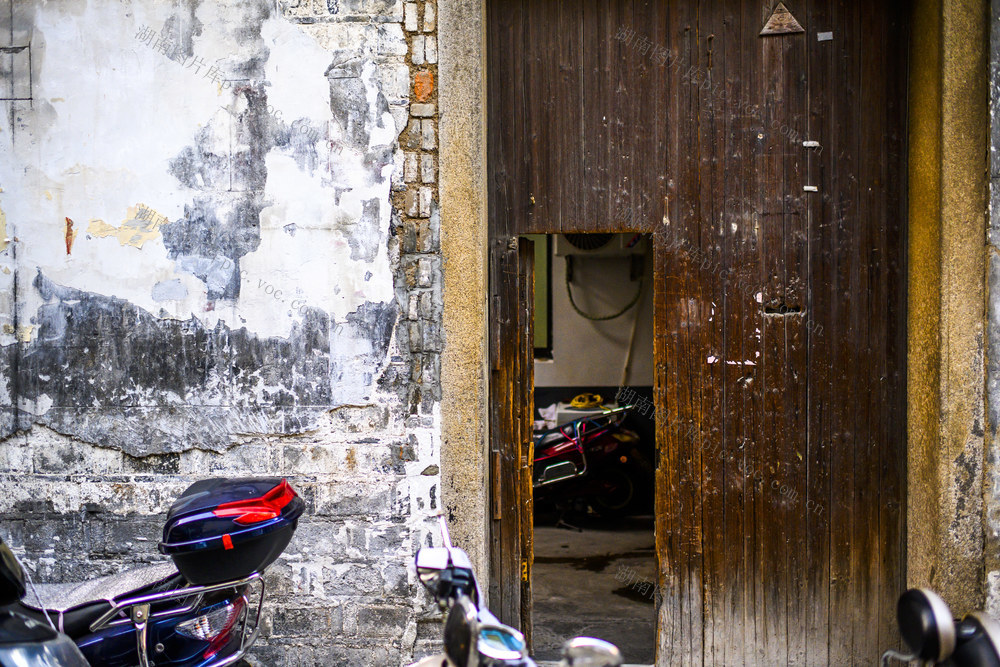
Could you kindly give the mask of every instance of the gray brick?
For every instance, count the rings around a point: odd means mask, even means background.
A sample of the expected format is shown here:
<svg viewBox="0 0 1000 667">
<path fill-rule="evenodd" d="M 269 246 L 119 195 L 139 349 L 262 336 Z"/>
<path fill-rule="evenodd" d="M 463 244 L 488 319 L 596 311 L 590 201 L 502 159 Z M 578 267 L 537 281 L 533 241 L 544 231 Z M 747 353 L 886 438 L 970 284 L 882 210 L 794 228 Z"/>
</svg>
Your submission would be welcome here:
<svg viewBox="0 0 1000 667">
<path fill-rule="evenodd" d="M 404 159 L 404 181 L 407 183 L 415 182 L 418 178 L 418 154 L 410 152 L 406 152 Z"/>
<path fill-rule="evenodd" d="M 436 173 L 434 156 L 430 154 L 421 154 L 420 159 L 420 173 L 421 181 L 426 184 L 435 183 L 435 173 Z"/>
<path fill-rule="evenodd" d="M 436 28 L 436 14 L 435 5 L 431 2 L 427 2 L 424 7 L 424 15 L 423 28 L 424 32 L 433 32 Z"/>
<path fill-rule="evenodd" d="M 318 637 L 336 635 L 341 633 L 343 629 L 342 610 L 338 607 L 323 608 L 309 607 L 289 607 L 282 605 L 275 605 L 270 607 L 272 636 L 309 636 Z"/>
<path fill-rule="evenodd" d="M 424 318 L 429 319 L 435 315 L 433 298 L 431 292 L 425 292 L 420 295 L 420 316 Z"/>
<path fill-rule="evenodd" d="M 389 416 L 388 408 L 384 405 L 369 405 L 365 406 L 349 406 L 333 411 L 331 417 L 334 423 L 338 428 L 343 429 L 350 433 L 356 433 L 364 431 L 371 431 L 385 428 L 388 424 Z"/>
<path fill-rule="evenodd" d="M 423 330 L 424 338 L 423 349 L 426 351 L 440 351 L 441 347 L 441 337 L 439 325 L 436 321 L 431 320 L 426 322 Z"/>
<path fill-rule="evenodd" d="M 426 218 L 430 216 L 431 212 L 432 189 L 428 187 L 419 187 L 419 217 Z"/>
<path fill-rule="evenodd" d="M 402 228 L 401 243 L 402 252 L 408 254 L 413 253 L 417 251 L 417 226 L 415 221 L 409 220 L 404 223 Z M 411 190 L 413 194 L 413 203 L 416 208 L 416 192 Z M 413 208 L 413 215 L 415 216 L 419 209 Z"/>
<path fill-rule="evenodd" d="M 428 35 L 426 38 L 424 48 L 424 58 L 427 64 L 437 64 L 437 44 L 435 36 Z"/>
<path fill-rule="evenodd" d="M 422 131 L 422 123 L 427 121 L 422 121 L 418 119 L 411 119 L 407 126 L 407 131 L 403 143 L 403 147 L 410 150 L 414 150 L 421 147 Z"/>
<path fill-rule="evenodd" d="M 435 108 L 433 104 L 425 103 L 419 104 L 411 104 L 410 111 L 411 115 L 415 117 L 429 117 L 433 116 L 435 112 Z"/>
<path fill-rule="evenodd" d="M 419 321 L 408 323 L 407 328 L 409 335 L 409 347 L 411 351 L 418 352 L 422 350 L 423 339 L 422 330 L 422 323 Z"/>
<path fill-rule="evenodd" d="M 382 574 L 384 581 L 384 594 L 391 597 L 405 598 L 413 594 L 413 589 L 408 580 L 409 562 L 405 565 L 399 563 L 389 564 L 382 570 Z"/>
<path fill-rule="evenodd" d="M 4 442 L 2 447 L 0 447 L 0 469 L 4 472 L 13 472 L 21 475 L 32 472 L 33 466 L 33 449 L 23 440 L 19 438 L 13 437 Z"/>
<path fill-rule="evenodd" d="M 390 558 L 408 541 L 411 532 L 408 526 L 400 524 L 394 524 L 389 526 L 371 527 L 367 525 L 363 526 L 364 534 L 364 548 L 369 551 L 376 562 L 384 562 Z M 403 447 L 409 447 L 408 443 L 404 443 Z"/>
<path fill-rule="evenodd" d="M 35 473 L 57 473 L 70 474 L 74 473 L 105 474 L 121 472 L 123 454 L 119 450 L 102 448 L 72 440 L 57 440 L 44 447 L 35 447 L 33 453 L 33 465 Z"/>
<path fill-rule="evenodd" d="M 436 147 L 435 126 L 435 121 L 430 119 L 426 119 L 421 121 L 420 122 L 420 148 L 427 150 L 432 150 Z"/>
<path fill-rule="evenodd" d="M 382 581 L 380 573 L 374 566 L 360 563 L 352 563 L 343 572 L 337 573 L 332 570 L 325 570 L 326 575 L 322 584 L 326 596 L 346 596 L 354 598 L 360 598 L 382 589 Z M 350 618 L 345 618 L 345 632 L 352 632 Z"/>
<path fill-rule="evenodd" d="M 415 32 L 418 30 L 418 5 L 414 2 L 407 2 L 404 7 L 404 25 L 406 31 Z"/>
<path fill-rule="evenodd" d="M 382 81 L 382 90 L 387 99 L 390 104 L 404 104 L 409 100 L 410 92 L 410 75 L 409 68 L 404 64 L 399 64 L 395 65 L 385 65 L 377 69 Z"/>
<path fill-rule="evenodd" d="M 315 504 L 309 515 L 317 519 L 324 518 L 339 519 L 362 516 L 389 516 L 393 510 L 394 486 L 381 484 L 379 486 L 352 484 L 319 484 L 315 494 Z"/>
<path fill-rule="evenodd" d="M 175 474 L 179 472 L 180 464 L 180 455 L 176 453 L 169 453 L 169 454 L 146 456 L 148 457 L 133 457 L 126 454 L 123 458 L 123 470 L 127 473 L 150 474 Z"/>
<path fill-rule="evenodd" d="M 387 56 L 405 56 L 407 47 L 403 31 L 401 24 L 393 23 L 379 25 L 377 28 L 377 49 L 378 55 Z"/>
<path fill-rule="evenodd" d="M 411 60 L 414 65 L 421 65 L 425 63 L 425 37 L 422 35 L 416 35 L 412 37 L 410 50 L 411 54 Z"/>
<path fill-rule="evenodd" d="M 405 191 L 406 187 L 403 176 L 404 160 L 404 151 L 398 150 L 393 153 L 393 171 L 391 179 L 391 184 L 393 192 L 398 192 Z"/>
<path fill-rule="evenodd" d="M 410 217 L 417 217 L 419 214 L 419 207 L 418 192 L 416 188 L 411 188 L 406 192 L 405 199 L 405 203 L 406 215 Z"/>
<path fill-rule="evenodd" d="M 417 284 L 421 287 L 429 287 L 433 281 L 433 266 L 430 260 L 422 257 L 418 262 L 417 275 Z"/>
<path fill-rule="evenodd" d="M 358 609 L 357 624 L 357 634 L 368 637 L 400 637 L 405 629 L 409 614 L 409 610 L 404 608 L 396 607 L 370 606 L 364 606 Z"/>
</svg>

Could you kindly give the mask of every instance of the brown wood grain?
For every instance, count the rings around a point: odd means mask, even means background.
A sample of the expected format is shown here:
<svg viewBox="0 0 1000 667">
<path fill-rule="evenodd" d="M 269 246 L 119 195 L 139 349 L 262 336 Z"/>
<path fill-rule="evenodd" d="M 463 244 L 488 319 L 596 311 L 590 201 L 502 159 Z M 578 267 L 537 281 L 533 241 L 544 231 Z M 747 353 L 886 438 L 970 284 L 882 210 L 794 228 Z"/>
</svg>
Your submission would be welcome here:
<svg viewBox="0 0 1000 667">
<path fill-rule="evenodd" d="M 518 246 L 519 319 L 518 336 L 519 354 L 518 429 L 517 438 L 518 448 L 518 512 L 520 519 L 520 592 L 519 627 L 525 636 L 528 646 L 532 646 L 532 630 L 531 607 L 532 603 L 531 582 L 533 559 L 533 499 L 532 476 L 534 451 L 533 440 L 534 385 L 533 376 L 534 343 L 533 328 L 534 280 L 534 243 L 527 239 L 520 239 Z"/>
<path fill-rule="evenodd" d="M 654 345 L 657 411 L 656 546 L 660 565 L 657 664 L 868 664 L 897 641 L 892 614 L 905 574 L 905 105 L 908 20 L 906 2 L 857 3 L 846 0 L 798 0 L 785 3 L 805 32 L 759 36 L 774 7 L 773 0 L 552 0 L 498 0 L 488 3 L 491 272 L 491 397 L 491 439 L 504 474 L 517 478 L 518 462 L 503 454 L 502 436 L 518 440 L 522 475 L 530 458 L 523 405 L 530 384 L 510 374 L 530 374 L 531 361 L 517 343 L 528 314 L 512 303 L 527 293 L 510 239 L 524 233 L 639 231 L 654 234 Z M 520 585 L 516 565 L 530 562 L 530 486 L 521 476 L 520 498 L 501 481 L 491 481 L 500 499 L 491 564 L 506 621 L 528 615 L 531 587 Z M 670 57 L 658 63 L 657 47 Z"/>
</svg>

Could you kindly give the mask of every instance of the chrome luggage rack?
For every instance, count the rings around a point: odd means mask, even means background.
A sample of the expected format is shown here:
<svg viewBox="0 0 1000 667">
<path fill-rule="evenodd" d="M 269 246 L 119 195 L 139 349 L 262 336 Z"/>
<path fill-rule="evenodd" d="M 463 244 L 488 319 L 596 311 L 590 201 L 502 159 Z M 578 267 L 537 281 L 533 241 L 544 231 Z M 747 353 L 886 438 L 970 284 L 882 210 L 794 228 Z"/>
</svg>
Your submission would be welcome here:
<svg viewBox="0 0 1000 667">
<path fill-rule="evenodd" d="M 112 607 L 90 625 L 91 632 L 97 632 L 104 629 L 131 623 L 135 627 L 139 663 L 139 667 L 150 667 L 147 632 L 149 620 L 189 613 L 198 608 L 206 594 L 227 589 L 259 584 L 256 608 L 251 624 L 250 591 L 242 596 L 245 603 L 239 621 L 240 647 L 234 654 L 218 662 L 219 667 L 231 664 L 241 659 L 256 639 L 260 629 L 260 620 L 265 594 L 265 584 L 260 571 L 243 578 L 210 585 L 190 586 L 171 591 L 156 593 L 110 601 Z M 171 600 L 188 600 L 184 605 L 151 613 L 150 606 Z"/>
<path fill-rule="evenodd" d="M 576 465 L 570 461 L 554 464 L 544 469 L 537 481 L 533 481 L 533 488 L 537 488 L 575 477 L 581 477 L 587 473 L 588 465 L 585 448 L 581 442 L 580 423 L 608 419 L 606 426 L 613 424 L 617 425 L 621 423 L 634 406 L 632 404 L 612 409 L 606 409 L 603 413 L 578 418 L 555 427 L 544 432 L 544 435 L 558 430 L 562 436 L 575 441 L 583 464 L 582 469 L 577 469 Z M 568 426 L 572 427 L 572 437 L 562 429 Z M 558 469 L 562 466 L 565 473 Z M 552 477 L 546 475 L 551 471 Z"/>
</svg>

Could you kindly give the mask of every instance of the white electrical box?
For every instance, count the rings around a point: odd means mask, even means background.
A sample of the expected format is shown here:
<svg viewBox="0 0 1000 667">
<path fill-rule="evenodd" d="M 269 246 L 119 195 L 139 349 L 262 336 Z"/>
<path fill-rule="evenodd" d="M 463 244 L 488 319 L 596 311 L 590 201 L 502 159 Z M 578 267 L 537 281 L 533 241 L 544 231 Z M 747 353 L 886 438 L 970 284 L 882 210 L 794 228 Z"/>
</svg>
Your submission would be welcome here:
<svg viewBox="0 0 1000 667">
<path fill-rule="evenodd" d="M 613 234 L 591 234 L 559 234 L 554 237 L 554 255 L 559 256 L 600 257 L 625 257 L 635 254 L 642 254 L 646 252 L 646 238 L 642 235 L 633 233 Z"/>
</svg>

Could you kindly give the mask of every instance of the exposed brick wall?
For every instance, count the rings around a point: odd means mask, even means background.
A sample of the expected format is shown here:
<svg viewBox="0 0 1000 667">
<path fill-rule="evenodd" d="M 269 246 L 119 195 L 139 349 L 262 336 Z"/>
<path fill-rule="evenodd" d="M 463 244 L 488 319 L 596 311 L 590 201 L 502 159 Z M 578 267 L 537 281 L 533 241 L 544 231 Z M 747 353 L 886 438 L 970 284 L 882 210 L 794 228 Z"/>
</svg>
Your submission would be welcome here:
<svg viewBox="0 0 1000 667">
<path fill-rule="evenodd" d="M 404 151 L 402 179 L 397 185 L 394 203 L 402 213 L 400 230 L 403 277 L 407 296 L 405 315 L 407 344 L 413 356 L 414 392 L 410 397 L 411 403 L 440 400 L 440 392 L 435 379 L 440 377 L 440 354 L 443 343 L 441 329 L 441 293 L 440 218 L 437 203 L 437 60 L 436 5 L 433 0 L 404 3 L 404 28 L 408 44 L 407 62 L 411 84 L 409 118 L 399 141 Z"/>
<path fill-rule="evenodd" d="M 258 474 L 287 476 L 307 502 L 307 513 L 286 552 L 268 572 L 268 593 L 262 637 L 254 655 L 261 665 L 394 665 L 409 661 L 417 635 L 418 619 L 424 618 L 421 636 L 437 639 L 438 624 L 411 571 L 414 550 L 432 538 L 435 523 L 425 519 L 436 511 L 439 485 L 437 471 L 438 440 L 429 418 L 390 416 L 388 408 L 374 406 L 339 410 L 313 435 L 297 438 L 249 438 L 224 454 L 197 451 L 138 459 L 116 451 L 69 440 L 42 427 L 6 440 L 0 483 L 6 492 L 0 506 L 3 536 L 21 554 L 38 581 L 72 581 L 113 573 L 128 565 L 162 560 L 156 549 L 168 504 L 197 477 Z"/>
</svg>

